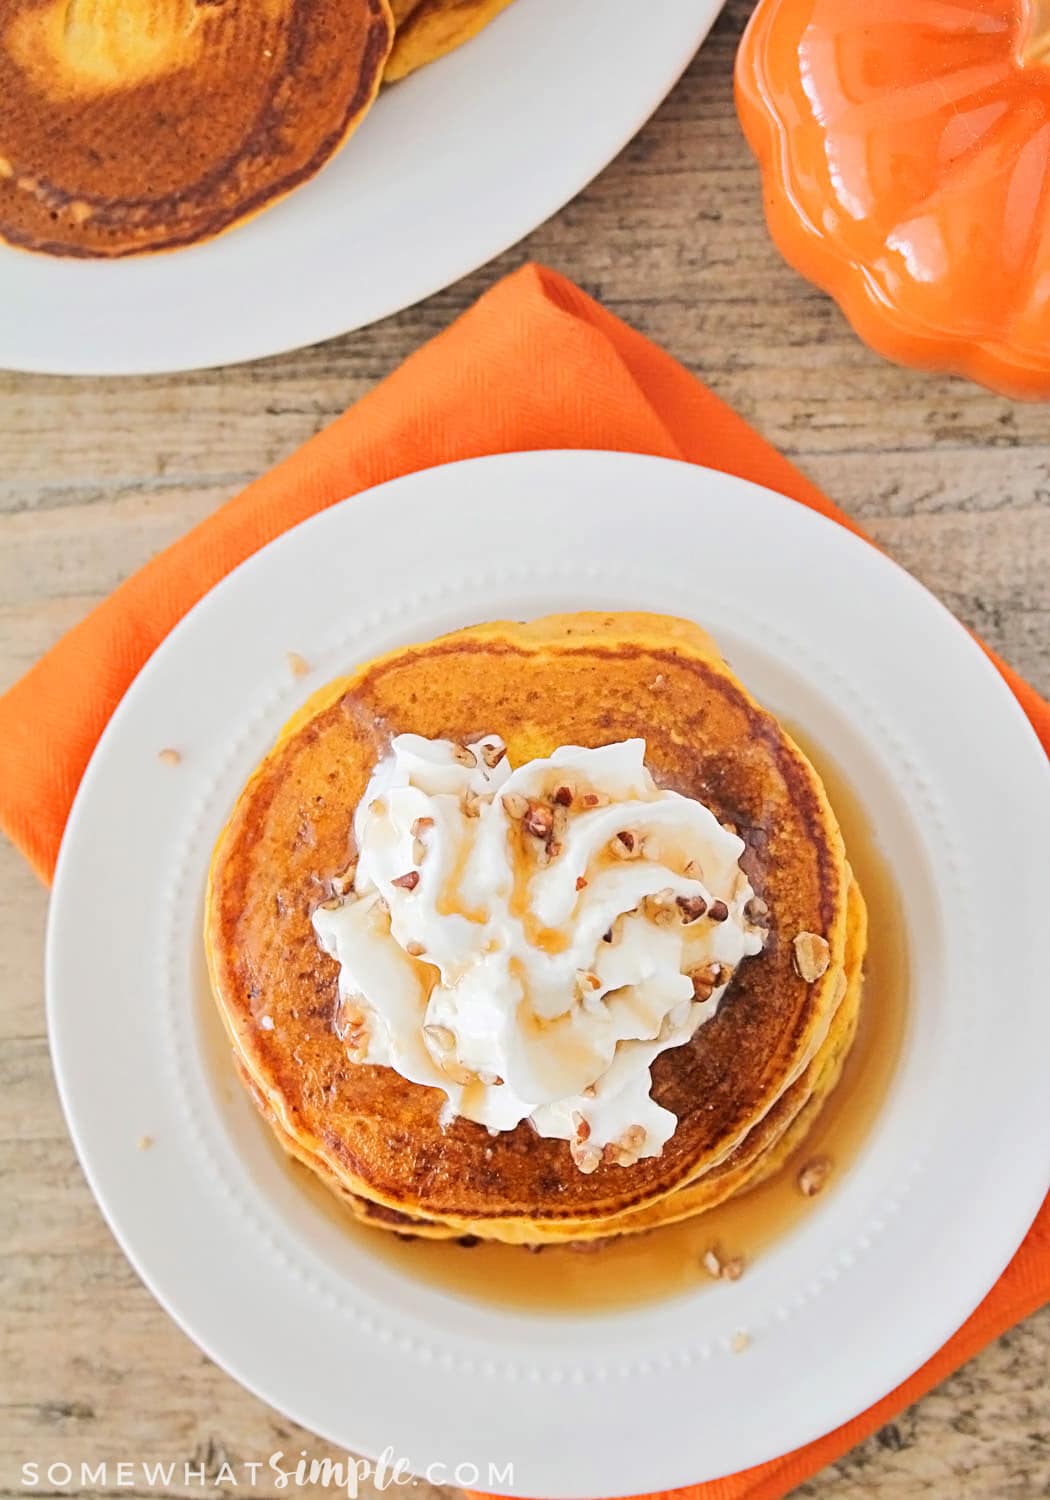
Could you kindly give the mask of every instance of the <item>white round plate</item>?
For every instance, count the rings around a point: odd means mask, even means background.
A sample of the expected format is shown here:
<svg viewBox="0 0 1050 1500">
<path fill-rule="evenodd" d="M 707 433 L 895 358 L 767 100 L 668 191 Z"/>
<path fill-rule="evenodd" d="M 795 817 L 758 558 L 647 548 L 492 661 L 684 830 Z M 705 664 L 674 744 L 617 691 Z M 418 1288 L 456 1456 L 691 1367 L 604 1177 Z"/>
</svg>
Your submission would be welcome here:
<svg viewBox="0 0 1050 1500">
<path fill-rule="evenodd" d="M 49 1023 L 58 1084 L 83 1167 L 119 1242 L 157 1298 L 211 1357 L 258 1395 L 327 1439 L 372 1456 L 389 1446 L 414 1467 L 476 1463 L 481 1487 L 551 1497 L 618 1495 L 682 1485 L 751 1466 L 818 1436 L 870 1405 L 923 1363 L 967 1316 L 1009 1261 L 1048 1188 L 1046 914 L 1049 909 L 1050 785 L 1045 758 L 1013 697 L 967 633 L 920 585 L 872 547 L 799 505 L 730 476 L 653 458 L 596 452 L 537 452 L 454 464 L 397 480 L 332 508 L 266 547 L 213 590 L 171 634 L 133 684 L 97 747 L 70 818 L 55 880 L 47 949 Z M 861 1155 L 831 1195 L 733 1284 L 603 1316 L 525 1315 L 461 1299 L 409 1279 L 310 1200 L 286 1170 L 246 1095 L 207 1049 L 199 912 L 211 847 L 241 786 L 285 719 L 320 683 L 381 652 L 480 619 L 602 608 L 642 608 L 688 616 L 709 627 L 744 680 L 846 770 L 896 874 L 905 913 L 913 995 L 903 1054 L 886 1105 Z M 314 669 L 306 680 L 290 674 L 286 652 L 299 651 Z M 183 751 L 176 767 L 157 760 L 164 745 Z M 751 1337 L 743 1354 L 731 1349 L 738 1329 Z"/>
<path fill-rule="evenodd" d="M 472 42 L 382 94 L 346 147 L 316 177 L 265 213 L 209 243 L 177 252 L 106 263 L 48 258 L 0 246 L 0 367 L 56 374 L 144 374 L 214 366 L 262 357 L 334 337 L 415 304 L 504 251 L 567 203 L 622 149 L 670 90 L 703 40 L 725 0 L 517 0 Z"/>
</svg>

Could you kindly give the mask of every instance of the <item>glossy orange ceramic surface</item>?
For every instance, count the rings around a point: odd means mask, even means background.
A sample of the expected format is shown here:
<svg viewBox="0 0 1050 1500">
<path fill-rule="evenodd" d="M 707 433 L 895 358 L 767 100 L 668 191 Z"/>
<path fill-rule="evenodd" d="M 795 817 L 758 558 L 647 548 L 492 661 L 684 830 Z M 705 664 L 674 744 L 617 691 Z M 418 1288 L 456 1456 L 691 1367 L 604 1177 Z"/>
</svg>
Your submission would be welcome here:
<svg viewBox="0 0 1050 1500">
<path fill-rule="evenodd" d="M 834 295 L 862 338 L 883 355 L 904 363 L 955 371 L 1012 396 L 1050 399 L 1050 0 L 759 0 L 738 54 L 736 78 L 740 121 L 763 169 L 768 227 L 782 252 L 797 270 Z"/>
</svg>

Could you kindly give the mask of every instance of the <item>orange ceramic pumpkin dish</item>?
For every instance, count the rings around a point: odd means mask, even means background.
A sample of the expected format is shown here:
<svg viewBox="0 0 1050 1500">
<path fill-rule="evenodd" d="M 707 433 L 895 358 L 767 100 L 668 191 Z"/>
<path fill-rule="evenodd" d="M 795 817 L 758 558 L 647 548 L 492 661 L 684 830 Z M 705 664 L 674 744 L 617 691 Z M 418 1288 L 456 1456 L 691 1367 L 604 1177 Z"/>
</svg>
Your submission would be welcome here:
<svg viewBox="0 0 1050 1500">
<path fill-rule="evenodd" d="M 788 262 L 835 297 L 861 337 L 880 353 L 903 363 L 958 372 L 1011 396 L 1050 399 L 1050 0 L 760 0 L 741 45 L 735 74 L 741 124 L 762 166 L 769 229 Z"/>
</svg>

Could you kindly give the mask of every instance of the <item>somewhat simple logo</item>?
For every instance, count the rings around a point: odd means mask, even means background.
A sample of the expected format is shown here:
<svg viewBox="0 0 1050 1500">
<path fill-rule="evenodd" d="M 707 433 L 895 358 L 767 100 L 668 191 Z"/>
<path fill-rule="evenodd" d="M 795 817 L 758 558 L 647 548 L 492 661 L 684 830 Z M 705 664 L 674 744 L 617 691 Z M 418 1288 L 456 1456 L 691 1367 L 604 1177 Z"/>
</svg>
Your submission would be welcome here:
<svg viewBox="0 0 1050 1500">
<path fill-rule="evenodd" d="M 414 1467 L 408 1458 L 396 1456 L 390 1446 L 374 1461 L 350 1456 L 317 1458 L 300 1449 L 297 1458 L 279 1449 L 266 1460 L 227 1462 L 210 1467 L 187 1462 L 122 1460 L 72 1464 L 63 1460 L 25 1461 L 20 1468 L 22 1489 L 71 1490 L 151 1489 L 170 1490 L 173 1486 L 249 1490 L 261 1484 L 291 1494 L 308 1485 L 341 1492 L 351 1500 L 358 1500 L 362 1485 L 369 1483 L 379 1491 L 418 1484 L 419 1479 L 433 1486 L 449 1485 L 464 1488 L 511 1488 L 515 1479 L 513 1462 L 479 1464 L 468 1460 Z"/>
</svg>

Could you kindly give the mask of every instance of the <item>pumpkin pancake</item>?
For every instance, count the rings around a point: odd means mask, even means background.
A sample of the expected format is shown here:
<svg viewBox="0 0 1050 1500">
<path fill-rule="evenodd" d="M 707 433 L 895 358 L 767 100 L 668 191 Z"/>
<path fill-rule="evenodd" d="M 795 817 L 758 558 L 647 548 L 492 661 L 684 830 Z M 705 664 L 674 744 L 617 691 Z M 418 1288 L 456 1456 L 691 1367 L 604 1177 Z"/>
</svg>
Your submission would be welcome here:
<svg viewBox="0 0 1050 1500">
<path fill-rule="evenodd" d="M 497 622 L 392 653 L 323 690 L 295 716 L 245 789 L 216 848 L 207 897 L 206 940 L 213 987 L 242 1071 L 284 1144 L 343 1193 L 398 1215 L 475 1226 L 495 1239 L 542 1239 L 559 1224 L 593 1233 L 616 1216 L 639 1212 L 729 1161 L 795 1084 L 809 1077 L 859 966 L 848 958 L 850 872 L 838 827 L 817 773 L 771 715 L 754 702 L 697 626 L 656 615 L 565 615 L 525 624 Z M 539 1136 L 528 1122 L 494 1135 L 467 1118 L 445 1119 L 443 1091 L 408 1082 L 391 1068 L 351 1062 L 338 1034 L 338 965 L 319 946 L 311 918 L 354 853 L 352 818 L 375 766 L 402 732 L 463 743 L 499 732 L 514 767 L 543 757 L 563 743 L 593 748 L 644 735 L 647 765 L 659 785 L 697 799 L 737 829 L 746 846 L 740 864 L 769 913 L 763 951 L 741 963 L 716 1013 L 685 1043 L 655 1057 L 652 1096 L 679 1121 L 662 1152 L 627 1167 L 604 1161 L 587 1176 L 576 1167 L 566 1141 Z M 826 942 L 826 969 L 806 981 L 798 971 L 795 938 L 815 933 Z M 818 1083 L 796 1090 L 797 1113 Z"/>
<path fill-rule="evenodd" d="M 173 248 L 205 240 L 270 204 L 313 175 L 344 142 L 375 98 L 393 38 L 393 20 L 387 0 L 12 0 L 0 10 L 0 238 L 28 249 L 69 256 L 112 257 Z"/>
<path fill-rule="evenodd" d="M 856 881 L 850 887 L 846 969 L 849 976 L 847 992 L 833 1020 L 828 1035 L 809 1067 L 727 1159 L 697 1180 L 685 1184 L 645 1208 L 600 1221 L 538 1223 L 506 1236 L 511 1243 L 543 1244 L 574 1243 L 648 1231 L 695 1216 L 755 1186 L 780 1170 L 800 1148 L 832 1091 L 836 1087 L 856 1033 L 862 994 L 862 968 L 867 936 L 866 910 Z M 333 1192 L 342 1197 L 357 1219 L 373 1227 L 429 1239 L 456 1239 L 466 1236 L 504 1238 L 505 1226 L 477 1221 L 452 1222 L 414 1217 L 350 1193 L 320 1159 L 307 1156 L 273 1118 L 263 1097 L 257 1094 L 256 1101 L 286 1151 L 317 1174 Z"/>
<path fill-rule="evenodd" d="M 395 42 L 384 72 L 384 82 L 393 83 L 454 50 L 475 36 L 509 4 L 511 0 L 393 0 L 397 30 Z"/>
</svg>

